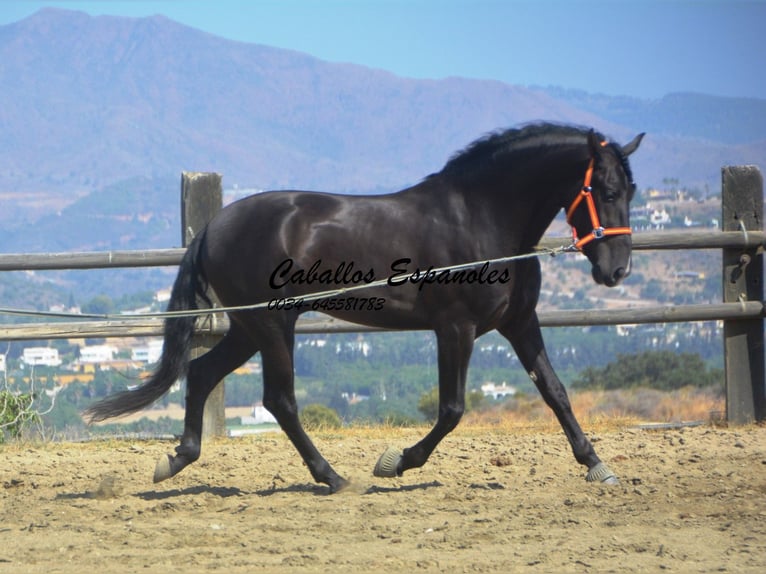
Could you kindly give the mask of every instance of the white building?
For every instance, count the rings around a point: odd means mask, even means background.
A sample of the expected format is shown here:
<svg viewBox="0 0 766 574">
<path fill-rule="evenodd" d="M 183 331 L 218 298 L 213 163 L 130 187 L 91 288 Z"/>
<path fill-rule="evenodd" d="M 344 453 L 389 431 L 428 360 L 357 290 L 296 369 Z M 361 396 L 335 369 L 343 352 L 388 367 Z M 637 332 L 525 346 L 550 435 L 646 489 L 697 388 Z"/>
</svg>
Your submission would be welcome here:
<svg viewBox="0 0 766 574">
<path fill-rule="evenodd" d="M 92 345 L 90 346 L 80 347 L 80 363 L 102 363 L 112 361 L 118 350 L 116 347 L 109 345 Z"/>
<path fill-rule="evenodd" d="M 488 382 L 481 386 L 481 390 L 484 396 L 491 396 L 495 399 L 508 396 L 513 396 L 517 393 L 515 387 L 508 385 L 504 381 L 500 386 L 492 382 Z"/>
<path fill-rule="evenodd" d="M 171 292 L 171 288 L 165 288 L 167 289 L 162 289 L 155 292 L 154 300 L 158 303 L 165 303 L 170 300 Z"/>
<path fill-rule="evenodd" d="M 62 362 L 57 349 L 46 347 L 30 347 L 24 349 L 21 360 L 25 365 L 34 366 L 48 366 L 53 367 L 60 366 Z"/>
<path fill-rule="evenodd" d="M 134 361 L 144 362 L 150 364 L 158 362 L 162 354 L 163 340 L 158 339 L 149 341 L 145 346 L 135 347 L 131 350 L 131 359 Z"/>
<path fill-rule="evenodd" d="M 671 218 L 668 212 L 663 208 L 661 211 L 656 209 L 653 210 L 650 216 L 650 221 L 651 225 L 657 229 L 664 228 L 664 226 L 671 223 Z"/>
<path fill-rule="evenodd" d="M 273 415 L 260 403 L 255 405 L 254 405 L 250 416 L 242 416 L 241 421 L 243 425 L 255 425 L 267 423 L 275 423 L 277 422 Z"/>
<path fill-rule="evenodd" d="M 0 372 L 6 372 L 6 355 L 4 354 L 0 354 Z"/>
</svg>

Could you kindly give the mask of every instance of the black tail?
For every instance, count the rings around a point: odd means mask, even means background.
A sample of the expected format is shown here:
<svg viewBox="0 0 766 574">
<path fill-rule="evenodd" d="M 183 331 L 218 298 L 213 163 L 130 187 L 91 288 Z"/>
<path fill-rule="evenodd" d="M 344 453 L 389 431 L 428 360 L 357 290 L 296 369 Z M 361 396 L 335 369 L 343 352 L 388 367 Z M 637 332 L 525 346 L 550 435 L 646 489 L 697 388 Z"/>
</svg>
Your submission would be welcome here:
<svg viewBox="0 0 766 574">
<path fill-rule="evenodd" d="M 164 320 L 164 345 L 159 365 L 146 382 L 136 389 L 117 393 L 106 398 L 88 407 L 82 415 L 91 423 L 139 411 L 162 397 L 176 381 L 184 377 L 187 372 L 195 321 L 193 317 L 169 317 Z M 173 286 L 167 311 L 198 310 L 197 300 L 198 295 L 209 304 L 211 302 L 204 293 L 206 280 L 198 265 L 199 252 L 204 242 L 205 233 L 201 232 L 193 241 L 188 248 L 179 266 L 179 271 Z"/>
</svg>

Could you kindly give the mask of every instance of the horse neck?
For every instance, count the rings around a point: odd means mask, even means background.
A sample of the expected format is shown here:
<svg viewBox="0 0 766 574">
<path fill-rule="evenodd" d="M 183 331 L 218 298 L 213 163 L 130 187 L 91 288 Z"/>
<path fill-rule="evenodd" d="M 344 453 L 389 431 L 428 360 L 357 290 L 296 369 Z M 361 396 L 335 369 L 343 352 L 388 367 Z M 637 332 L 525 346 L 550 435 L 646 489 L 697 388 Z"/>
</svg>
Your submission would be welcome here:
<svg viewBox="0 0 766 574">
<path fill-rule="evenodd" d="M 510 158 L 504 171 L 499 172 L 493 177 L 484 179 L 487 185 L 477 185 L 467 193 L 476 200 L 473 205 L 480 205 L 487 218 L 493 221 L 494 227 L 506 231 L 506 249 L 524 251 L 529 250 L 537 244 L 559 211 L 569 205 L 582 186 L 588 159 L 587 150 L 584 146 L 556 149 L 546 153 L 529 154 L 514 158 Z"/>
</svg>

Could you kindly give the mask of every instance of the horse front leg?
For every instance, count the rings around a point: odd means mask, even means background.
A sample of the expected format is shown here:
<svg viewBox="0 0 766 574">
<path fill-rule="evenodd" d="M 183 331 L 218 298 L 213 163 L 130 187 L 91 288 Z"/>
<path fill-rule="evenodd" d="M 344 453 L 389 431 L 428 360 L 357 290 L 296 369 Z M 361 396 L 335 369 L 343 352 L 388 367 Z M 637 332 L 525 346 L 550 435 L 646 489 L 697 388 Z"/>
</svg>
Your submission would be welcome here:
<svg viewBox="0 0 766 574">
<path fill-rule="evenodd" d="M 565 388 L 556 374 L 547 355 L 539 325 L 537 316 L 534 311 L 524 327 L 520 328 L 511 323 L 497 330 L 510 341 L 522 364 L 537 387 L 546 403 L 554 412 L 570 444 L 577 461 L 589 468 L 585 479 L 590 482 L 596 481 L 608 484 L 615 484 L 619 482 L 615 475 L 598 457 L 591 443 L 582 430 L 574 414 Z"/>
<path fill-rule="evenodd" d="M 263 378 L 264 390 L 263 403 L 265 408 L 271 412 L 302 458 L 316 482 L 328 485 L 331 494 L 340 491 L 350 483 L 338 474 L 321 454 L 306 433 L 300 422 L 294 390 L 293 332 L 291 327 L 283 335 L 282 339 L 273 340 L 261 350 L 263 366 Z"/>
<path fill-rule="evenodd" d="M 418 443 L 400 453 L 396 448 L 390 448 L 380 457 L 373 471 L 375 476 L 389 478 L 401 475 L 406 470 L 423 466 L 440 441 L 456 427 L 461 419 L 465 409 L 465 395 L 466 375 L 475 337 L 475 327 L 471 325 L 460 326 L 454 324 L 436 331 L 438 354 L 439 382 L 439 402 L 438 419 L 431 431 Z"/>
</svg>

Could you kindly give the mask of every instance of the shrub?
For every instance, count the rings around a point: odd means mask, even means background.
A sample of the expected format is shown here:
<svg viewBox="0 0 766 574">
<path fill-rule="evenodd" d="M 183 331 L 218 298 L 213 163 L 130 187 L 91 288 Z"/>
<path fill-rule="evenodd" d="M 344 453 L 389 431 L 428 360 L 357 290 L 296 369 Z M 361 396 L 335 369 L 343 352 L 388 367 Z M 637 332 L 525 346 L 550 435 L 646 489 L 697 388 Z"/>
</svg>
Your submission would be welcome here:
<svg viewBox="0 0 766 574">
<path fill-rule="evenodd" d="M 602 368 L 587 367 L 572 383 L 573 389 L 601 389 L 608 390 L 643 387 L 664 390 L 676 390 L 687 386 L 700 387 L 708 387 L 720 385 L 724 377 L 720 370 L 708 369 L 700 355 L 691 353 L 675 353 L 671 351 L 647 351 L 635 354 L 618 354 L 617 359 Z"/>
<path fill-rule="evenodd" d="M 13 394 L 8 391 L 0 391 L 0 443 L 4 442 L 6 435 L 8 435 L 12 438 L 18 438 L 21 434 L 25 426 L 31 423 L 39 422 L 39 416 L 37 412 L 31 409 L 34 399 L 33 394 Z"/>
<path fill-rule="evenodd" d="M 342 422 L 336 411 L 324 405 L 318 404 L 310 404 L 303 409 L 300 415 L 301 422 L 304 427 L 308 429 L 335 429 L 342 427 Z"/>
</svg>

